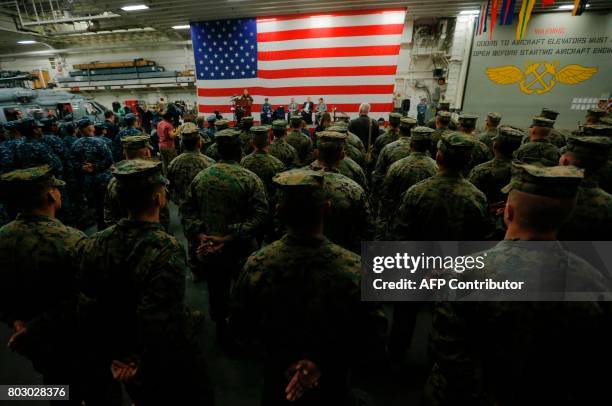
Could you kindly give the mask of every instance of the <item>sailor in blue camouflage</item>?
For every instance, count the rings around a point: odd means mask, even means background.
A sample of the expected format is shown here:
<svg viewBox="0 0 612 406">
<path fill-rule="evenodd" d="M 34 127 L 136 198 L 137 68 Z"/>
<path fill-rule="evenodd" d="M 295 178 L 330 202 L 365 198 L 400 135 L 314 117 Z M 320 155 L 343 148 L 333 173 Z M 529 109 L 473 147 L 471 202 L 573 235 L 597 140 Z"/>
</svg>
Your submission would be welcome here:
<svg viewBox="0 0 612 406">
<path fill-rule="evenodd" d="M 43 124 L 30 118 L 22 119 L 18 126 L 20 132 L 24 138 L 24 141 L 16 146 L 13 161 L 13 169 L 44 165 L 48 165 L 52 168 L 54 176 L 62 177 L 63 173 L 63 166 L 61 160 L 41 138 L 42 134 L 41 129 Z"/>
<path fill-rule="evenodd" d="M 493 145 L 493 139 L 497 136 L 498 132 L 498 128 L 502 117 L 500 113 L 494 112 L 487 113 L 487 117 L 484 130 L 477 135 L 478 140 L 482 142 L 492 151 Z"/>
<path fill-rule="evenodd" d="M 17 121 L 13 121 L 5 124 L 5 140 L 0 143 L 0 174 L 12 170 L 14 167 L 15 152 L 18 145 L 24 141 L 24 140 L 17 128 Z"/>
<path fill-rule="evenodd" d="M 94 136 L 95 129 L 93 124 L 89 123 L 81 128 L 81 138 L 74 142 L 70 151 L 70 159 L 78 187 L 87 199 L 87 206 L 91 209 L 95 210 L 97 226 L 100 230 L 104 228 L 104 217 L 103 213 L 104 197 L 108 183 L 112 175 L 110 169 L 113 163 L 113 159 L 111 150 L 102 138 Z"/>
<path fill-rule="evenodd" d="M 76 135 L 76 127 L 74 123 L 70 122 L 64 124 L 63 129 L 63 136 L 62 140 L 69 157 L 71 147 L 78 138 Z"/>
<path fill-rule="evenodd" d="M 401 201 L 404 193 L 413 185 L 436 174 L 437 170 L 436 162 L 429 155 L 429 149 L 433 130 L 427 127 L 417 127 L 412 130 L 412 135 L 410 139 L 411 147 L 411 151 L 408 156 L 393 163 L 389 168 L 382 184 L 377 224 L 377 240 L 386 240 L 387 226 L 392 219 L 397 207 L 397 203 Z"/>
<path fill-rule="evenodd" d="M 486 238 L 493 230 L 493 221 L 489 213 L 489 207 L 485 195 L 461 175 L 471 160 L 471 152 L 474 146 L 473 137 L 458 133 L 449 133 L 439 141 L 437 159 L 439 170 L 435 175 L 412 186 L 403 196 L 398 210 L 388 228 L 388 236 L 390 240 L 405 241 L 417 240 L 432 241 L 442 240 L 447 241 L 473 240 L 478 241 Z"/>
<path fill-rule="evenodd" d="M 137 128 L 138 122 L 137 117 L 134 113 L 129 113 L 124 116 L 123 120 L 126 126 L 123 130 L 119 131 L 112 142 L 112 146 L 113 158 L 115 162 L 117 162 L 123 159 L 123 149 L 121 141 L 124 137 L 129 136 L 139 135 L 141 132 L 141 130 Z"/>
<path fill-rule="evenodd" d="M 71 169 L 69 161 L 68 152 L 61 138 L 52 131 L 57 128 L 57 124 L 55 118 L 45 118 L 40 121 L 43 126 L 41 139 L 43 143 L 47 144 L 53 153 L 59 158 L 62 163 L 63 169 L 63 179 L 67 179 L 70 175 Z"/>
<path fill-rule="evenodd" d="M 598 186 L 595 174 L 608 161 L 612 147 L 612 138 L 599 136 L 569 137 L 566 147 L 564 147 L 560 161 L 561 165 L 572 165 L 585 170 L 585 176 L 578 189 L 576 205 L 569 220 L 563 225 L 558 235 L 558 240 L 573 241 L 608 241 L 612 228 L 612 195 L 606 192 Z"/>
<path fill-rule="evenodd" d="M 272 124 L 272 131 L 274 138 L 268 149 L 269 153 L 281 161 L 287 169 L 298 167 L 299 165 L 299 157 L 295 148 L 287 142 L 286 138 L 287 128 L 287 122 L 284 120 L 275 120 Z"/>
<path fill-rule="evenodd" d="M 522 162 L 542 165 L 547 166 L 554 166 L 558 165 L 560 156 L 559 149 L 550 142 L 549 138 L 554 121 L 543 117 L 534 117 L 532 126 L 529 131 L 529 135 L 530 141 L 524 144 L 514 152 L 514 158 Z"/>
</svg>

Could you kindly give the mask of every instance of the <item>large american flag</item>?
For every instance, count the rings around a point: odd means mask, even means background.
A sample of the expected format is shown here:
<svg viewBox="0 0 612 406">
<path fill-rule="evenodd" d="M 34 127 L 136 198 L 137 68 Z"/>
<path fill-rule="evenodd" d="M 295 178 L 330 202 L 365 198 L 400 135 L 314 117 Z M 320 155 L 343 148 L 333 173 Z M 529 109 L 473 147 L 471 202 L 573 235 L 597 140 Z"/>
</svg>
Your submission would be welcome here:
<svg viewBox="0 0 612 406">
<path fill-rule="evenodd" d="M 316 107 L 319 97 L 323 97 L 330 112 L 334 108 L 345 113 L 356 114 L 361 102 L 370 102 L 373 111 L 384 117 L 391 111 L 395 77 L 405 17 L 405 9 L 366 10 L 320 14 L 304 14 L 265 18 L 248 18 L 190 23 L 195 59 L 199 113 L 207 115 L 218 109 L 222 113 L 231 113 L 230 97 L 241 94 L 246 87 L 254 100 L 252 111 L 256 121 L 266 96 L 275 109 L 280 103 L 286 107 L 293 96 L 300 107 L 310 96 Z"/>
</svg>

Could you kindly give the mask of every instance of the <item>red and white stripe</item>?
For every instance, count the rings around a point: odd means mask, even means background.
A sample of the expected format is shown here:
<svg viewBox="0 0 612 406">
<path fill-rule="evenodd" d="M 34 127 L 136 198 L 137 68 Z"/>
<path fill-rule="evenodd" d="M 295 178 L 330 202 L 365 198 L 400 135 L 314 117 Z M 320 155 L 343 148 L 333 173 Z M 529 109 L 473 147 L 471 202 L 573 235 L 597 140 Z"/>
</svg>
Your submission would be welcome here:
<svg viewBox="0 0 612 406">
<path fill-rule="evenodd" d="M 360 103 L 369 102 L 376 117 L 386 117 L 393 108 L 392 101 L 396 71 L 405 17 L 405 9 L 367 10 L 322 14 L 296 15 L 257 19 L 258 61 L 258 77 L 251 79 L 197 80 L 198 103 L 200 114 L 209 114 L 216 110 L 230 114 L 230 96 L 241 94 L 246 87 L 254 100 L 252 111 L 256 121 L 266 96 L 275 109 L 280 103 L 286 108 L 292 96 L 300 107 L 309 96 L 316 105 L 320 96 L 324 99 L 330 112 L 334 109 L 353 115 L 357 114 Z"/>
</svg>

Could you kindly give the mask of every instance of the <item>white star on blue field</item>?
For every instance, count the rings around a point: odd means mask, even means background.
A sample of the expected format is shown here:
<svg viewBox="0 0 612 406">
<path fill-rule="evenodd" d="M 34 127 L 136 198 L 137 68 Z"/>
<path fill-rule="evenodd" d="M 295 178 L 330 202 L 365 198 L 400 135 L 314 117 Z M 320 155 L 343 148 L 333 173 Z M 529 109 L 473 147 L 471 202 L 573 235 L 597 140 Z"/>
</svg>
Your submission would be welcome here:
<svg viewBox="0 0 612 406">
<path fill-rule="evenodd" d="M 235 19 L 226 20 L 191 23 L 191 30 L 193 46 L 195 52 L 197 80 L 248 79 L 257 77 L 257 28 L 255 19 Z"/>
</svg>

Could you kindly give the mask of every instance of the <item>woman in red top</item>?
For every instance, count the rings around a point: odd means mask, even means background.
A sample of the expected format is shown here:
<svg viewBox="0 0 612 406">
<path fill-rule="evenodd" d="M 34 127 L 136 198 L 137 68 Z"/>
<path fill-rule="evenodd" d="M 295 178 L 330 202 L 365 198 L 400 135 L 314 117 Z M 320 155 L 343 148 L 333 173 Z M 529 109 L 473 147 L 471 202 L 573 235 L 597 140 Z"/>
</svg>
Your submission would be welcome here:
<svg viewBox="0 0 612 406">
<path fill-rule="evenodd" d="M 166 111 L 163 115 L 163 120 L 158 123 L 157 128 L 157 132 L 159 139 L 159 148 L 162 161 L 162 166 L 164 174 L 166 174 L 169 163 L 177 156 L 177 154 L 174 142 L 176 135 L 172 122 L 172 116 Z"/>
</svg>

